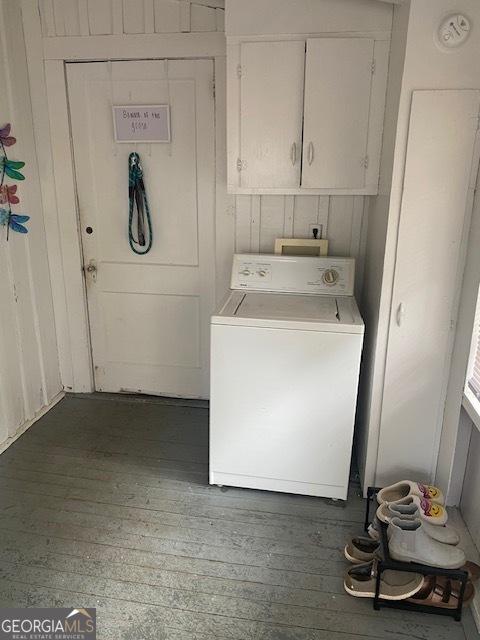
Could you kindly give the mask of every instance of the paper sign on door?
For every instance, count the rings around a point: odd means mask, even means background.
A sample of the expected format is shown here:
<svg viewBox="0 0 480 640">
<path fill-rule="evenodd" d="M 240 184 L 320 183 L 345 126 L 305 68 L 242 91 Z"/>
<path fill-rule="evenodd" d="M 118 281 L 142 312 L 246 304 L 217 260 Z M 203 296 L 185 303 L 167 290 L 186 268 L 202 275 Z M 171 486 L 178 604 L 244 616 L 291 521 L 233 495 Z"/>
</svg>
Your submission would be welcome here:
<svg viewBox="0 0 480 640">
<path fill-rule="evenodd" d="M 171 142 L 170 121 L 170 109 L 169 105 L 129 105 L 123 106 L 113 106 L 113 116 L 115 137 L 115 141 L 120 143 L 124 142 L 167 143 Z"/>
</svg>

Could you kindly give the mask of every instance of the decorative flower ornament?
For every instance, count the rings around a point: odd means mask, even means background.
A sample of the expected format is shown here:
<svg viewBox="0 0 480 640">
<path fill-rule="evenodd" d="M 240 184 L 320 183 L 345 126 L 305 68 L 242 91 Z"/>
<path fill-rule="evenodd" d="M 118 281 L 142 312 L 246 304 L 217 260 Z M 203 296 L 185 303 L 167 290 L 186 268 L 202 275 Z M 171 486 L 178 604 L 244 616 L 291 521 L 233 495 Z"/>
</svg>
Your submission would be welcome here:
<svg viewBox="0 0 480 640">
<path fill-rule="evenodd" d="M 10 134 L 11 126 L 12 125 L 8 124 L 1 129 L 0 130 L 0 140 L 1 144 L 5 147 L 12 146 L 16 143 L 16 138 L 9 135 Z"/>
<path fill-rule="evenodd" d="M 10 136 L 11 124 L 6 124 L 0 131 L 0 147 L 1 151 L 0 160 L 0 205 L 6 205 L 6 208 L 0 207 L 0 226 L 7 226 L 7 239 L 8 238 L 10 229 L 19 233 L 26 234 L 29 230 L 22 224 L 29 220 L 30 216 L 22 214 L 15 214 L 12 212 L 11 205 L 19 204 L 20 200 L 16 194 L 17 190 L 17 185 L 8 185 L 4 184 L 5 176 L 18 181 L 22 181 L 26 178 L 20 171 L 26 164 L 21 161 L 14 161 L 9 159 L 6 152 L 6 147 L 12 147 L 16 142 L 16 137 Z"/>
<path fill-rule="evenodd" d="M 11 229 L 17 232 L 27 234 L 28 230 L 22 223 L 27 222 L 31 217 L 27 215 L 18 214 L 14 214 L 7 210 L 0 207 L 0 225 L 8 226 Z"/>
<path fill-rule="evenodd" d="M 15 195 L 17 190 L 17 185 L 7 186 L 9 185 L 4 185 L 0 187 L 0 204 L 4 204 L 8 203 L 13 204 L 19 204 L 19 198 Z"/>
<path fill-rule="evenodd" d="M 9 177 L 13 179 L 21 181 L 26 178 L 17 170 L 24 167 L 26 163 L 19 161 L 14 161 L 10 160 L 5 156 L 2 161 L 3 167 L 3 172 Z"/>
</svg>

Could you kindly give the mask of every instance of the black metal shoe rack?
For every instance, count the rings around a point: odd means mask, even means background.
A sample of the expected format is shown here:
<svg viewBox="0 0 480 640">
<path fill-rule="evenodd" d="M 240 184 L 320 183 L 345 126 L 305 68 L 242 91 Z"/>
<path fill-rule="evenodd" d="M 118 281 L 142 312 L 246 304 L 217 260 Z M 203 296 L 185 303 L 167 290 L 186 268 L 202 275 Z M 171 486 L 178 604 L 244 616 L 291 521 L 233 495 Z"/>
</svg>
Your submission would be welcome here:
<svg viewBox="0 0 480 640">
<path fill-rule="evenodd" d="M 376 582 L 376 590 L 372 608 L 379 611 L 381 607 L 409 610 L 453 617 L 457 621 L 461 621 L 464 594 L 468 578 L 468 572 L 461 570 L 443 569 L 417 563 L 407 563 L 394 560 L 390 557 L 387 536 L 387 527 L 386 523 L 381 523 L 381 534 L 380 538 L 382 554 L 382 558 L 378 560 Z M 381 574 L 386 570 L 394 570 L 419 573 L 425 576 L 430 575 L 441 576 L 461 582 L 458 605 L 456 609 L 449 609 L 427 605 L 411 603 L 404 600 L 395 601 L 382 599 L 380 593 Z M 376 503 L 376 494 L 380 491 L 381 487 L 369 487 L 367 494 L 365 525 L 366 532 L 371 521 L 370 516 L 372 500 Z M 377 509 L 373 508 L 373 516 Z"/>
</svg>

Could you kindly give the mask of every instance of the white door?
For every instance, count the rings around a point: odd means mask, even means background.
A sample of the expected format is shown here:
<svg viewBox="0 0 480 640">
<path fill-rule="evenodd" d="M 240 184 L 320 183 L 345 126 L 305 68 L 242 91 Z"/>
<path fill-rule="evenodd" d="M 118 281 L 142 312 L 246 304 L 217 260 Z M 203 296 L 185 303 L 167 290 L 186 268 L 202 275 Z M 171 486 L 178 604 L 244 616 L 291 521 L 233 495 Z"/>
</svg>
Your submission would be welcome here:
<svg viewBox="0 0 480 640">
<path fill-rule="evenodd" d="M 206 60 L 185 60 L 67 64 L 67 74 L 84 264 L 96 266 L 96 273 L 85 272 L 96 390 L 114 392 L 125 391 L 188 397 L 208 397 L 209 320 L 214 304 L 214 135 L 213 63 Z M 114 143 L 112 107 L 116 105 L 148 105 L 169 104 L 171 108 L 171 143 Z M 147 255 L 139 256 L 131 251 L 128 239 L 128 156 L 134 150 L 140 154 L 153 225 L 153 247 Z"/>
<path fill-rule="evenodd" d="M 305 41 L 285 41 L 281 42 L 259 42 L 241 43 L 241 71 L 240 110 L 241 116 L 240 157 L 242 164 L 240 175 L 240 186 L 251 188 L 298 188 L 300 183 L 305 45 Z"/>
<path fill-rule="evenodd" d="M 376 482 L 380 487 L 405 477 L 427 482 L 433 479 L 443 414 L 456 314 L 456 304 L 463 267 L 462 237 L 465 231 L 473 196 L 474 181 L 470 181 L 478 123 L 480 92 L 472 90 L 456 91 L 417 91 L 413 93 L 396 261 L 378 455 Z"/>
<path fill-rule="evenodd" d="M 367 162 L 367 152 L 373 56 L 373 40 L 364 38 L 318 38 L 307 40 L 306 63 L 302 176 L 302 188 L 340 188 L 351 189 L 364 187 Z"/>
</svg>

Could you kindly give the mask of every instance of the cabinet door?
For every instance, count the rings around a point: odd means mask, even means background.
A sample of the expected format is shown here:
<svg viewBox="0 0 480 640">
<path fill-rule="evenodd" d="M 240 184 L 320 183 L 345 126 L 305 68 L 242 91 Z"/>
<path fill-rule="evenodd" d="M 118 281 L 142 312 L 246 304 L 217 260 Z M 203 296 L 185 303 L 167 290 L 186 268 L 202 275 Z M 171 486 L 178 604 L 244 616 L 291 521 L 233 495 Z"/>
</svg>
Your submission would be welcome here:
<svg viewBox="0 0 480 640">
<path fill-rule="evenodd" d="M 373 56 L 373 40 L 362 38 L 319 38 L 307 40 L 302 177 L 302 188 L 331 188 L 352 189 L 364 187 L 367 162 L 367 147 Z"/>
<path fill-rule="evenodd" d="M 478 163 L 475 151 L 480 100 L 480 92 L 475 90 L 439 90 L 435 91 L 414 91 L 412 101 L 399 228 L 385 376 L 377 466 L 376 485 L 383 486 L 404 477 L 426 482 L 433 480 L 441 430 L 453 339 L 458 295 L 464 263 L 463 244 L 472 208 L 474 185 Z"/>
<path fill-rule="evenodd" d="M 247 188 L 299 188 L 300 182 L 305 42 L 291 41 L 282 42 L 261 42 L 241 43 L 240 129 L 240 159 L 242 164 L 240 174 L 240 186 Z"/>
</svg>

